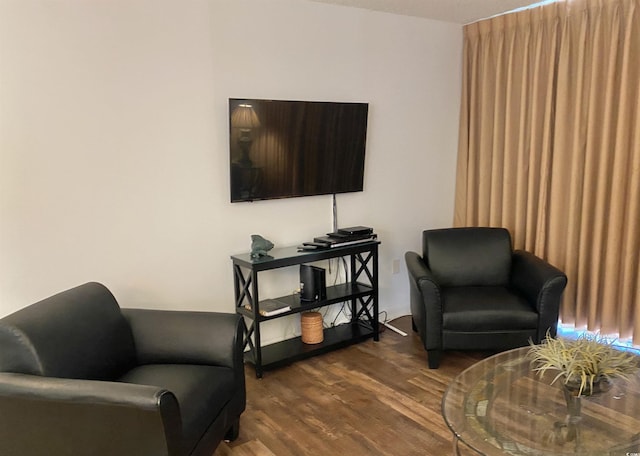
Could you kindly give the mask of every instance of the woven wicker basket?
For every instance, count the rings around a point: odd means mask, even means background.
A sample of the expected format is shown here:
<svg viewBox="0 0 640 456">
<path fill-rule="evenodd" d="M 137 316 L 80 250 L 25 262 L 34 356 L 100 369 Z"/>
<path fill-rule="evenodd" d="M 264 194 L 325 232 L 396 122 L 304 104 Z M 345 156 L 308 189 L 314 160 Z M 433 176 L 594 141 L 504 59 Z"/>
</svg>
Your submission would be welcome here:
<svg viewBox="0 0 640 456">
<path fill-rule="evenodd" d="M 323 329 L 323 322 L 322 315 L 318 312 L 305 312 L 301 314 L 301 338 L 303 343 L 308 344 L 317 344 L 323 342 L 324 338 Z"/>
</svg>

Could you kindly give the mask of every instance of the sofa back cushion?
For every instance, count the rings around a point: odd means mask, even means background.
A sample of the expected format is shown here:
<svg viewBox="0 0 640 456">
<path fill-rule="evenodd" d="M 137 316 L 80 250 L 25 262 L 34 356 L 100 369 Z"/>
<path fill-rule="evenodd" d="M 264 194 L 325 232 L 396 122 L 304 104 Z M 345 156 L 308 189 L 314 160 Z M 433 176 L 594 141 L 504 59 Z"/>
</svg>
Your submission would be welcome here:
<svg viewBox="0 0 640 456">
<path fill-rule="evenodd" d="M 115 380 L 135 364 L 135 350 L 131 330 L 111 292 L 101 284 L 93 282 L 57 294 L 16 312 L 0 320 L 0 371 L 25 373 L 53 377 L 104 380 Z"/>
<path fill-rule="evenodd" d="M 472 227 L 431 230 L 423 231 L 423 259 L 431 270 L 438 284 L 445 287 L 464 286 L 506 286 L 509 281 L 512 257 L 511 239 L 508 230 L 501 228 Z"/>
</svg>

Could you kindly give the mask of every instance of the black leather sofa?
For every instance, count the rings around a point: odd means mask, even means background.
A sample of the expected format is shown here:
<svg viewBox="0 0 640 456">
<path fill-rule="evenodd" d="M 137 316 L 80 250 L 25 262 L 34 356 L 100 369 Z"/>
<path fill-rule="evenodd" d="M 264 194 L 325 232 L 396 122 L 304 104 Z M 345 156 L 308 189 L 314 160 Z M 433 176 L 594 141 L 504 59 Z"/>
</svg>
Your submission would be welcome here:
<svg viewBox="0 0 640 456">
<path fill-rule="evenodd" d="M 429 368 L 438 368 L 443 350 L 503 350 L 525 345 L 531 341 L 538 344 L 548 333 L 554 338 L 556 334 L 561 296 L 568 280 L 564 273 L 531 253 L 523 251 L 513 251 L 509 231 L 503 228 L 470 227 L 425 230 L 422 237 L 422 255 L 415 252 L 406 252 L 405 258 L 408 271 L 413 329 L 418 332 L 428 354 Z"/>
<path fill-rule="evenodd" d="M 239 431 L 239 418 L 245 407 L 245 383 L 242 347 L 243 327 L 238 315 L 220 313 L 131 309 L 121 309 L 110 291 L 101 284 L 88 283 L 55 295 L 0 319 L 0 456 L 107 456 L 210 456 L 223 438 L 235 439 Z"/>
</svg>

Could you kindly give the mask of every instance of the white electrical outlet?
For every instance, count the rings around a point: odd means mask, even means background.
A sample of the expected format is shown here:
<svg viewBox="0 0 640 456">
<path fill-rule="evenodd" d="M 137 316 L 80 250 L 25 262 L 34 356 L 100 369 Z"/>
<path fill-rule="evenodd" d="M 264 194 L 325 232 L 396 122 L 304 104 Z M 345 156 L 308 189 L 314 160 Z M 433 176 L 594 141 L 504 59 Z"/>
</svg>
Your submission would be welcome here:
<svg viewBox="0 0 640 456">
<path fill-rule="evenodd" d="M 392 262 L 392 274 L 398 274 L 400 269 L 400 260 L 398 259 L 394 259 Z"/>
</svg>

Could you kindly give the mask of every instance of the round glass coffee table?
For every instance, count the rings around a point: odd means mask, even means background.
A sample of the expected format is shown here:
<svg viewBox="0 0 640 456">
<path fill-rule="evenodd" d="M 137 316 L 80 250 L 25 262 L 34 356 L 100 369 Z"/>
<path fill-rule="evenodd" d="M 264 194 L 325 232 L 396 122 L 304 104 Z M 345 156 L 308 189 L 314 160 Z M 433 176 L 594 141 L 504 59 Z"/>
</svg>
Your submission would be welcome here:
<svg viewBox="0 0 640 456">
<path fill-rule="evenodd" d="M 459 442 L 463 442 L 468 448 L 482 455 L 520 455 L 535 456 L 568 455 L 592 456 L 601 455 L 640 456 L 640 372 L 630 380 L 614 380 L 611 390 L 593 396 L 577 398 L 566 396 L 560 379 L 552 385 L 553 375 L 549 373 L 542 377 L 533 371 L 527 353 L 529 348 L 525 347 L 497 354 L 475 364 L 457 376 L 447 388 L 442 401 L 442 414 L 453 435 L 454 454 L 460 455 Z"/>
</svg>

